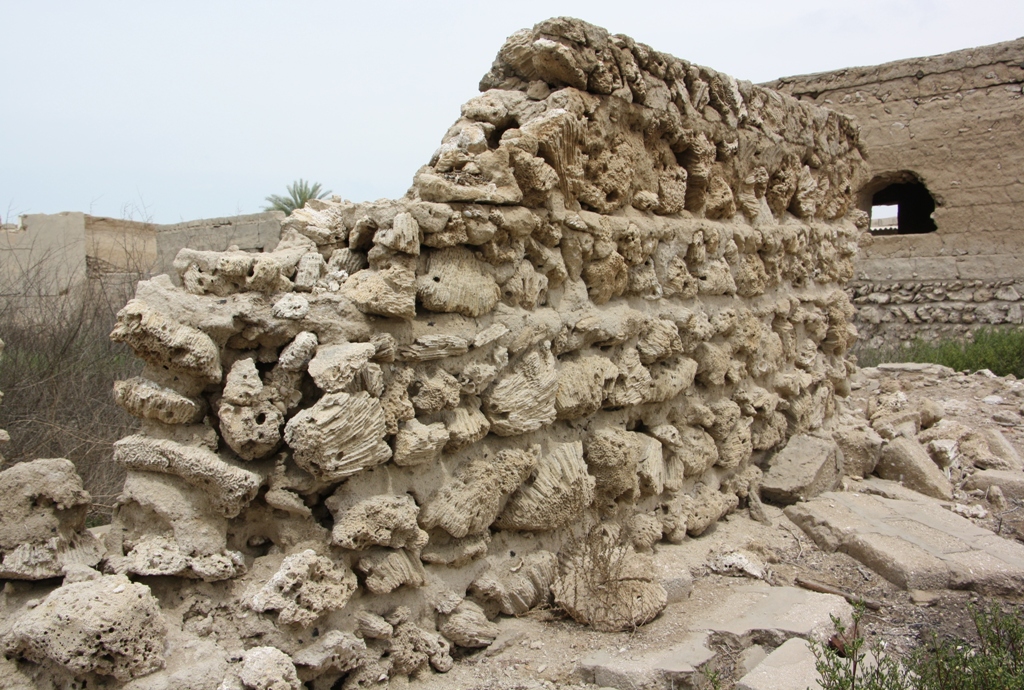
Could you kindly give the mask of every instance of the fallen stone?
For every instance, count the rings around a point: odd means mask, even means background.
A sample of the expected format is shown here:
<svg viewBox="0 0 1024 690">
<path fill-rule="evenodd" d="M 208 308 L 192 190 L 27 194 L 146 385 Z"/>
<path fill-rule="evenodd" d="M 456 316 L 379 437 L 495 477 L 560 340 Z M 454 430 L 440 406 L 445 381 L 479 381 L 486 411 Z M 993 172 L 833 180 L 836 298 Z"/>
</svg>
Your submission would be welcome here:
<svg viewBox="0 0 1024 690">
<path fill-rule="evenodd" d="M 876 369 L 881 371 L 888 372 L 915 374 L 944 378 L 952 376 L 956 373 L 952 368 L 941 365 L 928 363 L 916 363 L 909 362 L 905 363 L 884 363 L 877 365 Z"/>
<path fill-rule="evenodd" d="M 964 489 L 969 491 L 980 490 L 988 492 L 994 487 L 998 487 L 1004 497 L 1024 501 L 1024 472 L 1009 470 L 979 470 L 968 477 L 964 485 Z"/>
<path fill-rule="evenodd" d="M 804 435 L 792 437 L 785 447 L 771 459 L 761 483 L 761 497 L 770 501 L 783 504 L 790 504 L 810 498 L 826 491 L 830 491 L 838 486 L 842 472 L 842 463 L 840 451 L 834 441 Z"/>
<path fill-rule="evenodd" d="M 883 440 L 875 430 L 861 420 L 861 424 L 843 424 L 833 432 L 833 438 L 842 452 L 843 458 L 843 473 L 848 476 L 865 477 L 874 471 L 880 457 Z"/>
<path fill-rule="evenodd" d="M 919 407 L 921 428 L 926 429 L 934 425 L 944 418 L 945 414 L 945 410 L 942 404 L 927 398 L 922 398 L 919 403 Z"/>
<path fill-rule="evenodd" d="M 769 654 L 762 645 L 752 645 L 741 652 L 738 659 L 737 674 L 742 667 L 743 676 L 750 672 L 760 664 Z"/>
<path fill-rule="evenodd" d="M 664 650 L 657 650 L 634 657 L 626 657 L 604 650 L 593 652 L 580 661 L 580 672 L 584 680 L 595 685 L 622 690 L 634 690 L 640 688 L 647 690 L 673 690 L 680 687 L 689 687 L 698 672 L 713 663 L 716 655 L 708 646 L 708 634 L 703 632 L 690 632 L 678 643 Z"/>
<path fill-rule="evenodd" d="M 983 593 L 1009 592 L 1024 585 L 1024 545 L 1004 539 L 943 507 L 935 500 L 905 501 L 852 493 L 827 493 L 811 501 L 786 508 L 786 515 L 805 531 L 825 551 L 842 551 L 902 588 L 933 590 L 950 588 L 974 590 Z"/>
<path fill-rule="evenodd" d="M 984 469 L 1024 471 L 1024 461 L 1014 447 L 998 429 L 990 428 L 982 428 L 961 442 L 961 452 L 970 458 L 975 466 Z"/>
<path fill-rule="evenodd" d="M 950 482 L 929 456 L 926 450 L 914 439 L 902 437 L 890 440 L 883 446 L 876 472 L 882 478 L 897 481 L 925 495 L 948 500 L 953 496 Z"/>
<path fill-rule="evenodd" d="M 736 686 L 736 690 L 804 690 L 818 686 L 819 676 L 816 669 L 816 659 L 806 640 L 796 638 L 792 638 L 777 648 L 751 671 L 740 679 Z"/>
<path fill-rule="evenodd" d="M 794 587 L 772 587 L 760 581 L 733 587 L 723 600 L 709 609 L 698 614 L 691 624 L 691 630 L 703 630 L 726 635 L 743 644 L 751 643 L 777 645 L 792 637 L 825 641 L 834 631 L 832 615 L 849 624 L 852 619 L 852 607 L 840 596 L 817 593 Z"/>
</svg>

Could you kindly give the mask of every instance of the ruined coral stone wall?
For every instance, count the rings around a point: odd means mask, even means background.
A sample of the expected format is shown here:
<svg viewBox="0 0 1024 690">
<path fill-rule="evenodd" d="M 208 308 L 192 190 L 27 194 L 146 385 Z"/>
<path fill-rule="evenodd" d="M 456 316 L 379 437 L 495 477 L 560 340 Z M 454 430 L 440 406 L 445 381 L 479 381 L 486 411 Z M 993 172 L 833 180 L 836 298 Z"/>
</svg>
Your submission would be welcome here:
<svg viewBox="0 0 1024 690">
<path fill-rule="evenodd" d="M 116 399 L 142 421 L 139 432 L 117 443 L 114 459 L 129 470 L 106 542 L 105 569 L 152 585 L 171 628 L 233 651 L 234 686 L 259 687 L 261 669 L 289 678 L 346 677 L 346 687 L 451 664 L 450 646 L 485 647 L 497 634 L 487 617 L 521 614 L 551 598 L 577 619 L 604 630 L 631 629 L 658 614 L 667 599 L 648 558 L 654 543 L 697 537 L 742 502 L 756 501 L 760 462 L 790 436 L 829 426 L 836 395 L 846 395 L 852 311 L 844 290 L 860 232 L 847 215 L 862 163 L 855 129 L 846 117 L 664 54 L 576 20 L 556 19 L 510 36 L 488 74 L 404 199 L 366 203 L 314 201 L 287 219 L 277 249 L 262 253 L 181 250 L 175 262 L 181 288 L 165 276 L 141 283 L 112 333 L 148 364 L 140 378 L 117 383 Z M 29 629 L 7 644 L 11 654 L 40 654 Z"/>
<path fill-rule="evenodd" d="M 778 80 L 769 86 L 809 102 L 833 108 L 856 118 L 867 153 L 871 180 L 860 191 L 859 206 L 869 212 L 872 195 L 894 175 L 910 172 L 923 182 L 937 203 L 933 216 L 937 231 L 924 234 L 880 236 L 869 246 L 863 246 L 850 287 L 857 308 L 856 323 L 864 340 L 873 344 L 920 335 L 927 337 L 960 335 L 980 325 L 1024 323 L 1021 300 L 1024 291 L 1024 178 L 1024 146 L 1020 134 L 1024 125 L 1024 38 L 1018 40 L 936 56 Z"/>
</svg>

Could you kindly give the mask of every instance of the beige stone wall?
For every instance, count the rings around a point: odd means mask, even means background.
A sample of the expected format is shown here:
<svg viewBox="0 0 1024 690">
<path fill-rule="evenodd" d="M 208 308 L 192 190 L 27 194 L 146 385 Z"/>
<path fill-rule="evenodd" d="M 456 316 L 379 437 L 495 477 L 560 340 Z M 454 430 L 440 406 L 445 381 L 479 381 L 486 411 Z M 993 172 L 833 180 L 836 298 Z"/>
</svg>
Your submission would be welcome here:
<svg viewBox="0 0 1024 690">
<path fill-rule="evenodd" d="M 153 640 L 113 671 L 134 679 L 167 662 L 146 687 L 269 687 L 269 664 L 283 687 L 363 687 L 453 668 L 452 648 L 486 648 L 500 632 L 491 619 L 553 605 L 600 631 L 631 631 L 658 616 L 670 599 L 652 559 L 655 544 L 696 539 L 741 505 L 758 515 L 763 467 L 767 494 L 781 501 L 838 484 L 841 454 L 830 438 L 849 387 L 852 308 L 844 290 L 866 219 L 852 204 L 864 169 L 856 130 L 848 117 L 718 73 L 577 20 L 559 17 L 509 36 L 480 86 L 402 199 L 355 204 L 335 198 L 311 203 L 287 219 L 273 251 L 184 249 L 173 260 L 178 284 L 165 275 L 141 282 L 110 335 L 146 362 L 139 376 L 115 383 L 115 400 L 140 421 L 137 432 L 115 443 L 114 459 L 127 473 L 103 546 L 104 585 L 124 593 L 134 577 L 154 584 L 168 633 L 133 622 L 160 620 L 143 593 L 131 595 L 144 612 L 120 615 L 123 638 Z M 20 619 L 4 654 L 25 669 L 61 621 L 49 612 L 85 596 L 73 583 Z M 55 540 L 34 549 L 37 535 L 24 532 L 3 559 L 0 577 L 51 578 L 61 574 L 63 541 Z M 72 640 L 58 652 L 77 661 L 68 673 L 82 677 L 107 663 L 94 635 Z M 815 451 L 820 469 L 779 470 L 778 453 L 793 436 Z M 182 682 L 169 675 L 199 655 L 228 661 Z"/>
<path fill-rule="evenodd" d="M 882 236 L 862 249 L 850 290 L 858 311 L 856 322 L 863 336 L 871 345 L 919 334 L 927 337 L 960 335 L 980 325 L 1021 323 L 1020 295 L 1024 293 L 1024 226 L 1020 217 L 1024 206 L 1024 145 L 1020 136 L 1024 119 L 1024 39 L 936 56 L 817 74 L 783 78 L 769 85 L 798 98 L 837 109 L 857 119 L 870 168 L 869 179 L 906 170 L 916 174 L 935 198 L 936 233 Z M 858 205 L 869 212 L 874 188 L 869 181 L 860 191 Z"/>
<path fill-rule="evenodd" d="M 19 226 L 6 225 L 0 235 L 0 294 L 7 295 L 30 288 L 41 295 L 58 295 L 81 283 L 85 276 L 85 246 L 84 213 L 69 212 L 50 215 L 38 214 L 24 215 Z"/>
<path fill-rule="evenodd" d="M 131 295 L 138 280 L 165 273 L 177 278 L 173 265 L 174 258 L 182 248 L 222 251 L 232 247 L 247 251 L 273 250 L 279 239 L 283 214 L 274 212 L 198 220 L 166 225 L 94 216 L 78 212 L 24 215 L 19 225 L 5 225 L 0 233 L 0 295 L 19 298 L 19 309 L 40 307 L 40 313 L 46 313 L 45 303 L 82 290 L 86 285 L 100 289 L 112 299 L 122 303 Z"/>
</svg>

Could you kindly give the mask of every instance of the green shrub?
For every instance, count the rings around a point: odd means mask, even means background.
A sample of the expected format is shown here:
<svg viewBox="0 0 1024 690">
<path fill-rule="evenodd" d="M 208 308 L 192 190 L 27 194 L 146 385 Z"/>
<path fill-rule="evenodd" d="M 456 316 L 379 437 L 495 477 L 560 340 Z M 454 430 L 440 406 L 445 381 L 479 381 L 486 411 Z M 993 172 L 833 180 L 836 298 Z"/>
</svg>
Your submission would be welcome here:
<svg viewBox="0 0 1024 690">
<path fill-rule="evenodd" d="M 894 656 L 886 654 L 879 645 L 866 650 L 864 638 L 860 634 L 860 624 L 864 611 L 863 605 L 855 609 L 852 627 L 848 629 L 837 617 L 831 617 L 836 631 L 832 639 L 841 641 L 842 654 L 831 646 L 812 643 L 811 647 L 816 659 L 816 667 L 819 677 L 819 685 L 825 690 L 903 690 L 915 687 L 910 682 L 910 673 Z"/>
<path fill-rule="evenodd" d="M 1024 688 L 1024 628 L 1019 611 L 1004 612 L 997 604 L 985 609 L 969 609 L 979 638 L 976 645 L 958 638 L 941 640 L 934 635 L 917 650 L 902 660 L 885 653 L 879 646 L 864 652 L 865 642 L 858 629 L 864 611 L 862 607 L 855 609 L 853 627 L 848 629 L 837 619 L 833 617 L 836 633 L 832 640 L 841 640 L 842 654 L 831 646 L 812 643 L 820 687 L 826 690 L 1008 690 Z"/>
<path fill-rule="evenodd" d="M 1004 612 L 994 603 L 987 609 L 970 609 L 979 639 L 977 647 L 960 640 L 940 640 L 933 636 L 915 656 L 913 667 L 919 679 L 917 687 L 929 690 L 976 690 L 1024 688 L 1024 627 L 1018 614 Z"/>
<path fill-rule="evenodd" d="M 980 329 L 974 332 L 972 340 L 947 340 L 932 342 L 917 340 L 908 345 L 876 349 L 862 348 L 856 352 L 860 366 L 873 366 L 885 362 L 923 362 L 940 364 L 958 371 L 976 371 L 987 368 L 1000 377 L 1012 374 L 1018 378 L 1024 378 L 1024 329 Z"/>
</svg>

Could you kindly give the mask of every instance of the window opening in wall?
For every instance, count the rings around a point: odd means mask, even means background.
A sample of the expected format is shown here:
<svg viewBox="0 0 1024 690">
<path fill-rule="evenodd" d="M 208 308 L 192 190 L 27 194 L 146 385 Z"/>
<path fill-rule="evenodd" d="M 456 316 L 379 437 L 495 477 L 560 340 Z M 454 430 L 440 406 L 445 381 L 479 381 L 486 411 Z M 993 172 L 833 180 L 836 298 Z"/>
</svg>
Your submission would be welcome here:
<svg viewBox="0 0 1024 690">
<path fill-rule="evenodd" d="M 932 216 L 936 206 L 933 198 L 923 183 L 917 180 L 889 184 L 873 194 L 871 201 L 872 209 L 871 230 L 873 234 L 881 235 L 894 234 L 916 234 L 934 232 L 937 228 Z"/>
</svg>

